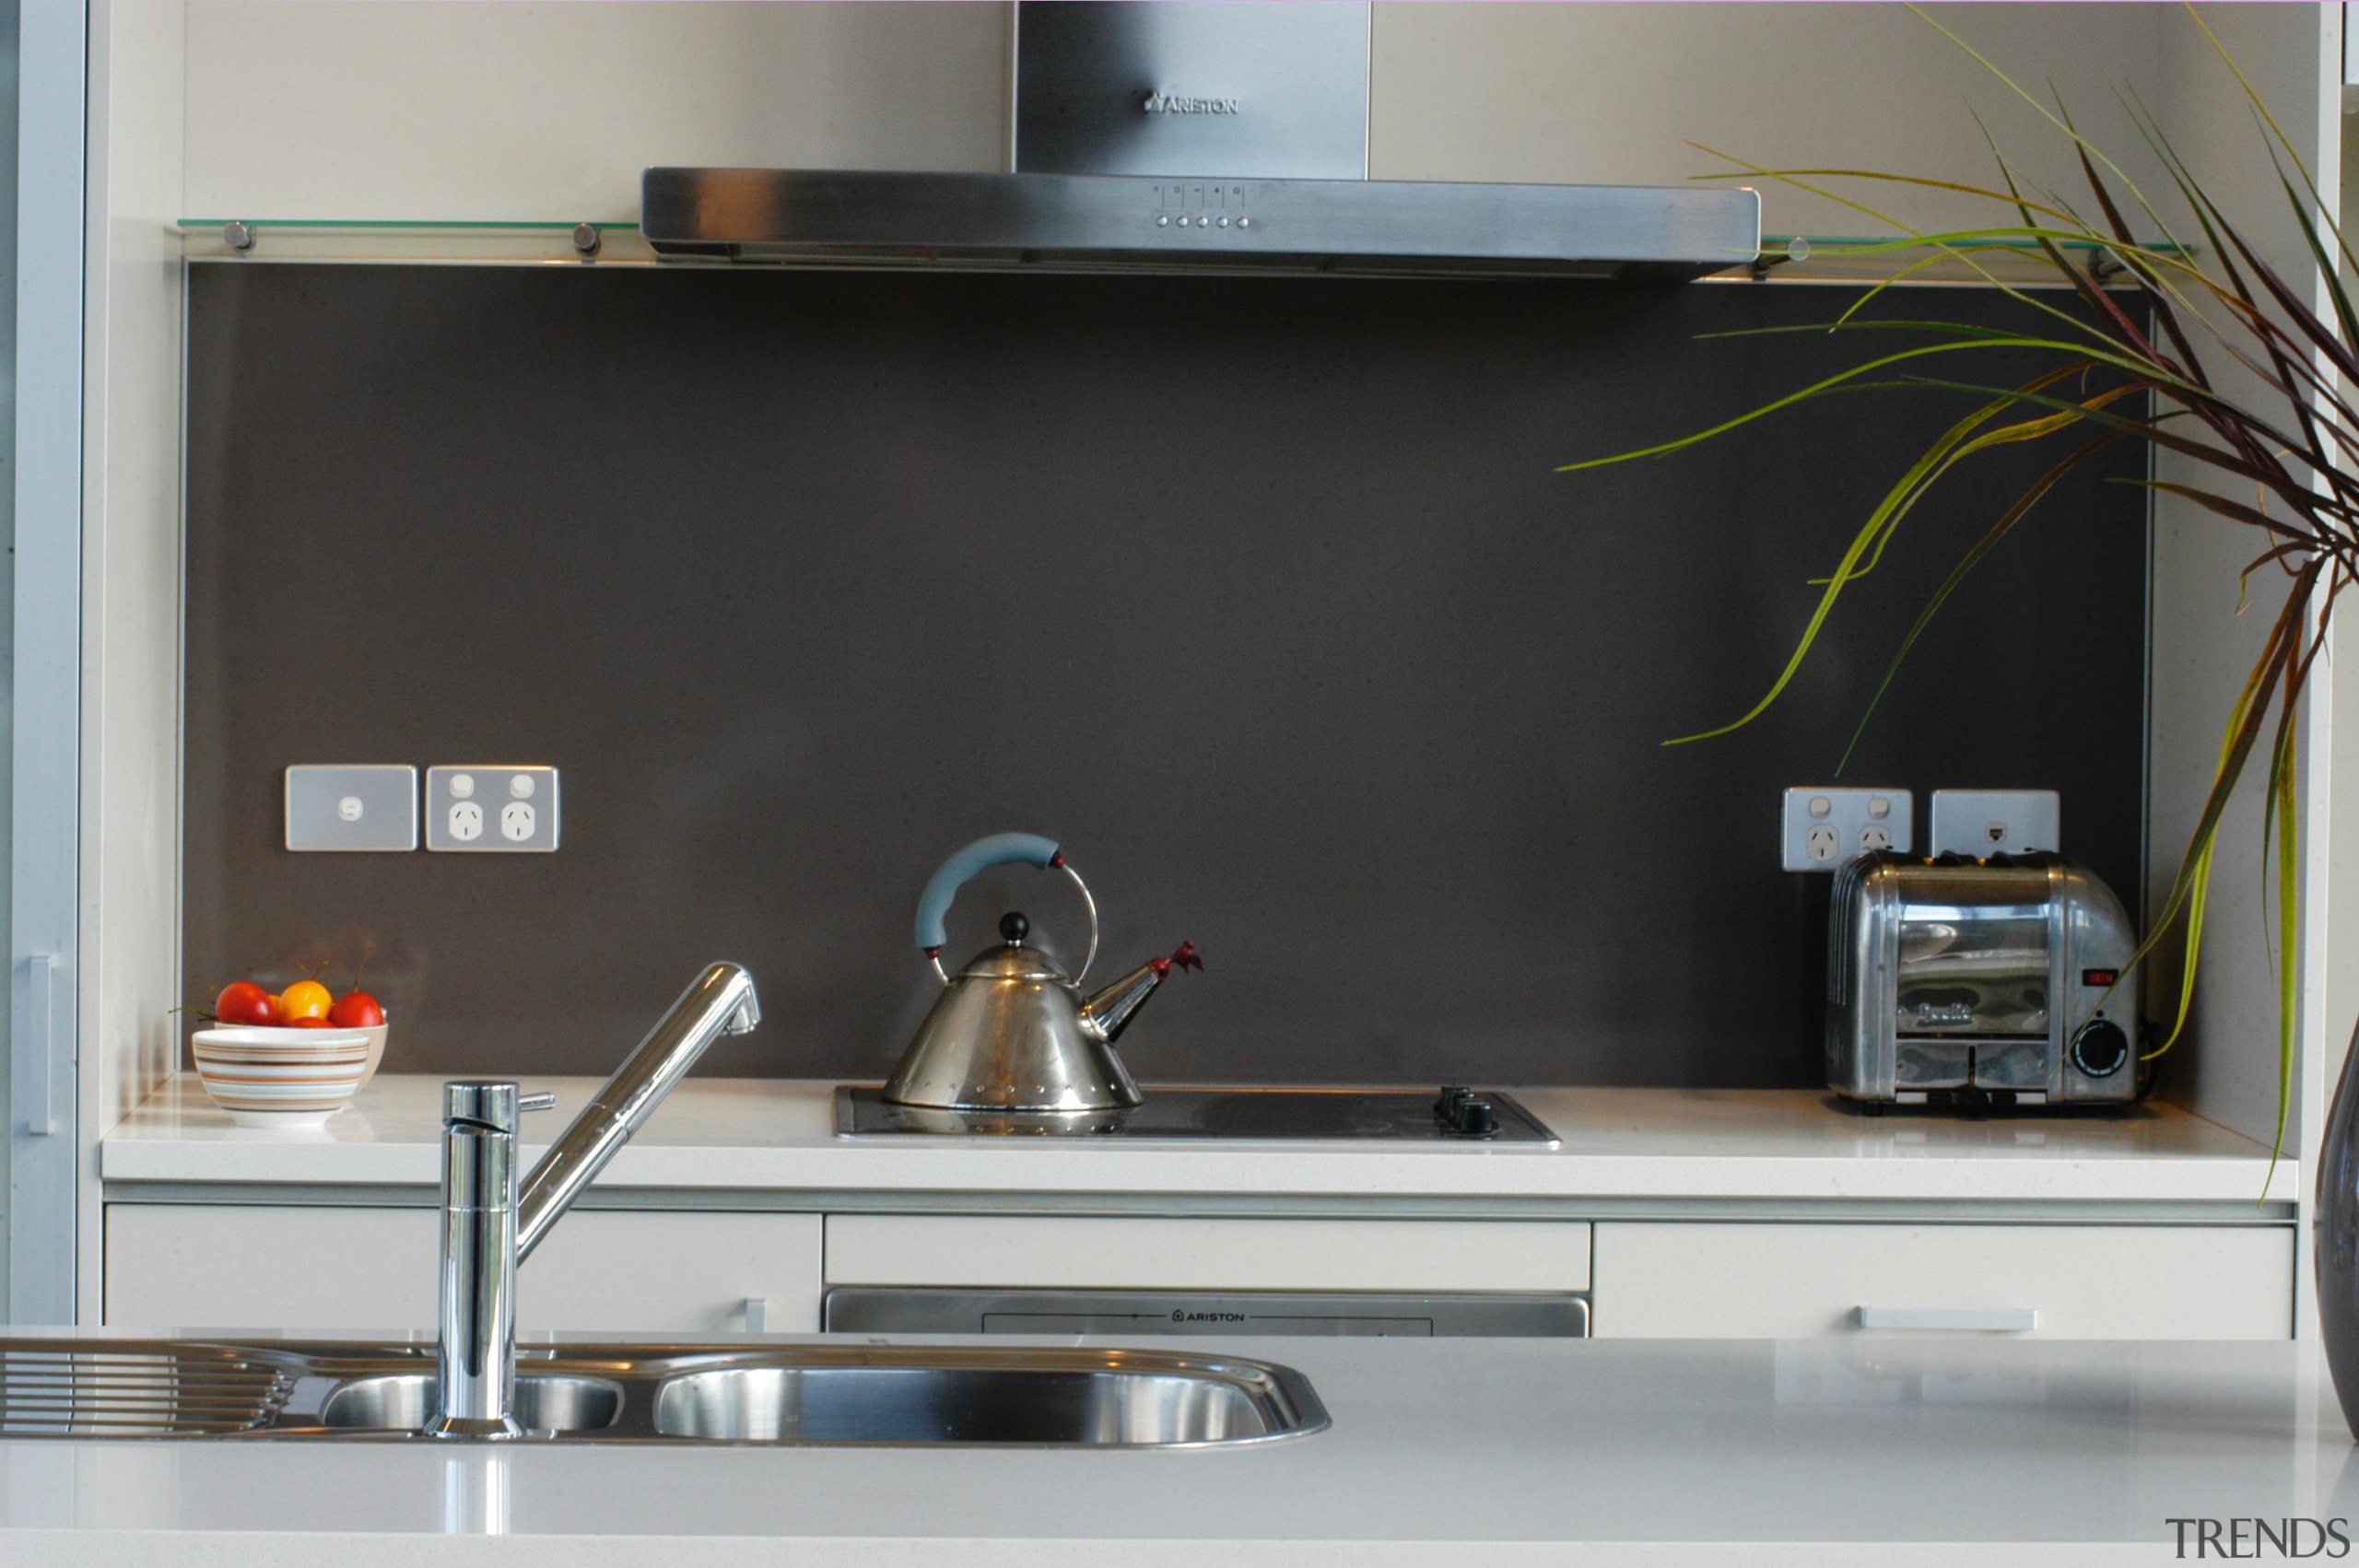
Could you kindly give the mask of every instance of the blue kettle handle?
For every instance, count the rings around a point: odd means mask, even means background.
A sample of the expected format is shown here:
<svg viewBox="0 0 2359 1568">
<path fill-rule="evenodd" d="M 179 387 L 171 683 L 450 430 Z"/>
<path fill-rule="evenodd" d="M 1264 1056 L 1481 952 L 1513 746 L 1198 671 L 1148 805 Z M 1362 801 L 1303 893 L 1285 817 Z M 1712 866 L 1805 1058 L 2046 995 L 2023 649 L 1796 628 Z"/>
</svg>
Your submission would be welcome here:
<svg viewBox="0 0 2359 1568">
<path fill-rule="evenodd" d="M 916 946 L 929 955 L 937 954 L 947 940 L 944 921 L 960 887 L 980 872 L 995 865 L 1022 863 L 1046 870 L 1059 864 L 1060 846 L 1053 840 L 1028 833 L 1002 833 L 982 837 L 956 851 L 934 872 L 921 894 L 915 919 Z"/>
</svg>

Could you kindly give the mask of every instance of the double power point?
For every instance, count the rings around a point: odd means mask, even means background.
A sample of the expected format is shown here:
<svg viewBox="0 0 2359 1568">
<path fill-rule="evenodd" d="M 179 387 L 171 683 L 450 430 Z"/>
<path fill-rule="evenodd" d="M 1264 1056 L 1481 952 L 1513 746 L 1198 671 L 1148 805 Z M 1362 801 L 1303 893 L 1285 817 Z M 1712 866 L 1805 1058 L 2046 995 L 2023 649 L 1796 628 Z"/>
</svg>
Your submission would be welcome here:
<svg viewBox="0 0 2359 1568">
<path fill-rule="evenodd" d="M 1907 853 L 1914 848 L 1913 795 L 1907 790 L 1803 787 L 1787 790 L 1783 800 L 1782 865 L 1788 872 L 1832 872 L 1854 856 L 1884 848 Z"/>
<path fill-rule="evenodd" d="M 469 852 L 549 852 L 558 848 L 559 812 L 557 770 L 550 766 L 483 765 L 428 767 L 426 784 L 426 848 L 431 851 Z"/>
</svg>

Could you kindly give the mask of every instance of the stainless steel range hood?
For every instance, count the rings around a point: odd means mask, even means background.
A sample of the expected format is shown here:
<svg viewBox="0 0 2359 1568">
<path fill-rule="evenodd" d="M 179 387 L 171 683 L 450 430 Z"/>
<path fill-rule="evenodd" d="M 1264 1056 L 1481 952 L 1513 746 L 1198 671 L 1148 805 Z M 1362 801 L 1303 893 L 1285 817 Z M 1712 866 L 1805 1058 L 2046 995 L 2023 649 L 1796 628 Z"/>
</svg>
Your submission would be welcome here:
<svg viewBox="0 0 2359 1568">
<path fill-rule="evenodd" d="M 1367 180 L 1368 5 L 1059 0 L 1018 6 L 1010 174 L 654 167 L 642 175 L 641 233 L 661 256 L 820 265 L 1024 266 L 1073 270 L 1269 271 L 1684 279 L 1750 263 L 1759 252 L 1759 201 L 1751 190 L 1400 181 Z"/>
</svg>

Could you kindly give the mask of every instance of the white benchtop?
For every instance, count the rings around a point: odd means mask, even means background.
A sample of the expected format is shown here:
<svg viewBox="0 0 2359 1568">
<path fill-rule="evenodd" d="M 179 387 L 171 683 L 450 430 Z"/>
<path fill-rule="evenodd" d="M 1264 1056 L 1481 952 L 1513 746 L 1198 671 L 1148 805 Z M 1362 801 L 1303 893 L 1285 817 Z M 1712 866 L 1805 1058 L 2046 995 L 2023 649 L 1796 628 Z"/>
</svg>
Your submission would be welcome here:
<svg viewBox="0 0 2359 1568">
<path fill-rule="evenodd" d="M 1283 1361 L 1306 1373 L 1332 1415 L 1332 1430 L 1254 1447 L 1188 1452 L 509 1445 L 252 1441 L 0 1443 L 0 1560 L 56 1566 L 194 1563 L 250 1568 L 460 1562 L 595 1568 L 661 1563 L 1050 1568 L 1246 1562 L 1362 1567 L 1427 1562 L 1860 1565 L 2162 1563 L 2176 1560 L 2173 1518 L 2336 1520 L 2347 1535 L 2359 1510 L 2359 1464 L 2311 1344 L 1909 1340 L 1703 1341 L 1298 1339 L 1197 1342 L 1189 1349 Z"/>
<path fill-rule="evenodd" d="M 2290 1161 L 2270 1173 L 2268 1148 L 2171 1106 L 2147 1105 L 2098 1115 L 2019 1114 L 1971 1120 L 1915 1111 L 1864 1117 L 1819 1092 L 1530 1088 L 1511 1091 L 1563 1140 L 1557 1150 L 1511 1145 L 1382 1145 L 957 1138 L 839 1139 L 833 1131 L 832 1083 L 797 1081 L 691 1079 L 676 1090 L 600 1178 L 607 1188 L 1203 1195 L 1499 1200 L 1607 1199 L 2227 1203 L 2252 1219 L 2257 1199 L 2293 1202 L 2300 1175 Z M 135 1197 L 135 1183 L 430 1187 L 440 1179 L 439 1083 L 432 1076 L 381 1076 L 321 1131 L 241 1130 L 182 1072 L 137 1107 L 102 1141 L 101 1174 L 116 1197 Z M 528 1120 L 526 1129 L 550 1136 L 589 1098 L 599 1079 L 535 1080 L 558 1094 L 557 1112 Z"/>
</svg>

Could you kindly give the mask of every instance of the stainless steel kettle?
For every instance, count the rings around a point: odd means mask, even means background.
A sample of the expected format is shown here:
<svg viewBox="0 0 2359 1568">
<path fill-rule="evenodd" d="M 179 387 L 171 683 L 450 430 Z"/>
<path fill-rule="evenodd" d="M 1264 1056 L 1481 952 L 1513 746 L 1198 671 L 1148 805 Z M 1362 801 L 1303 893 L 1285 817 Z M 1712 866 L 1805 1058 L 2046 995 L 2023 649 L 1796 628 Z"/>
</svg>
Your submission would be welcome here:
<svg viewBox="0 0 2359 1568">
<path fill-rule="evenodd" d="M 1079 987 L 1097 952 L 1097 918 L 1094 900 L 1054 841 L 1033 834 L 1001 834 L 980 839 L 952 855 L 931 878 L 918 906 L 915 939 L 945 988 L 912 1039 L 882 1094 L 888 1103 L 926 1108 L 1050 1113 L 1099 1111 L 1137 1106 L 1143 1095 L 1111 1047 L 1171 969 L 1203 967 L 1191 942 L 1168 957 L 1153 958 L 1095 994 L 1085 996 Z M 1030 923 L 1021 912 L 1008 912 L 999 922 L 1003 942 L 978 954 L 954 977 L 943 970 L 944 920 L 959 887 L 986 867 L 1016 863 L 1063 871 L 1079 891 L 1090 916 L 1090 942 L 1080 973 L 1070 978 L 1044 950 L 1026 943 Z"/>
</svg>

